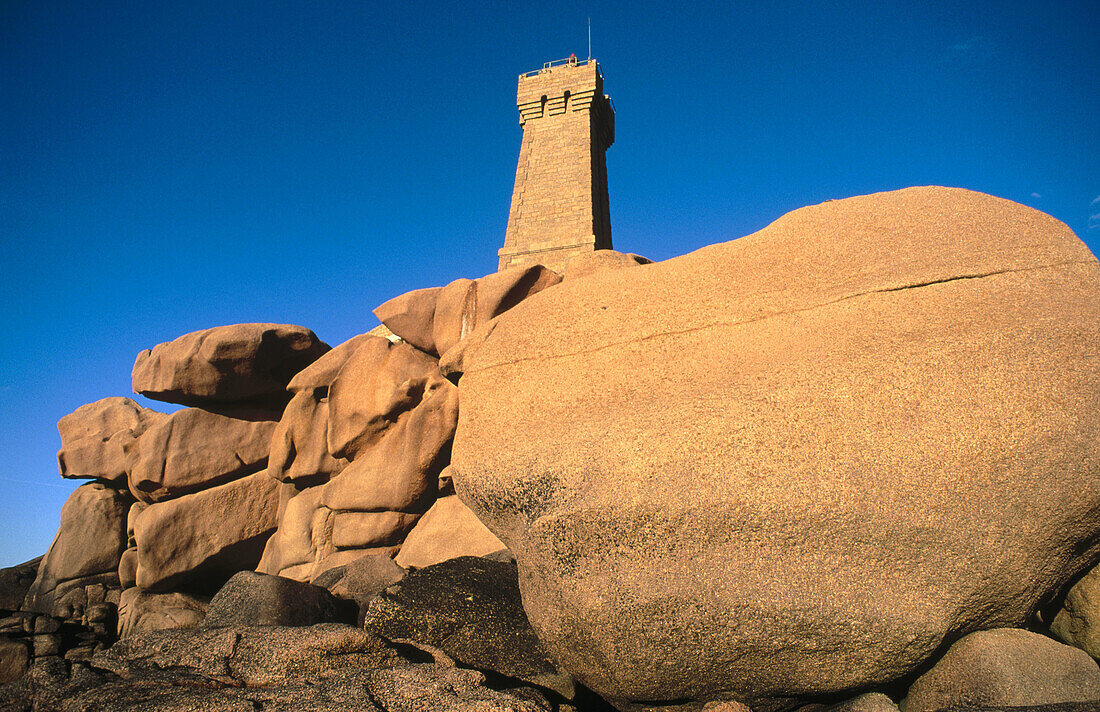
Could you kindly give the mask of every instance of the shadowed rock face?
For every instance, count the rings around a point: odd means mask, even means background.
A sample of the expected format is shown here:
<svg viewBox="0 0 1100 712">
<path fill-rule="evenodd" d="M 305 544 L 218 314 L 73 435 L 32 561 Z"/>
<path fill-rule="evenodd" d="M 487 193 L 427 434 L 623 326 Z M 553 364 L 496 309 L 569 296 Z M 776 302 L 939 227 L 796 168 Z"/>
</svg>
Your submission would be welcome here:
<svg viewBox="0 0 1100 712">
<path fill-rule="evenodd" d="M 979 628 L 1017 625 L 1100 553 L 1100 265 L 1065 225 L 1032 209 L 978 193 L 948 188 L 915 188 L 816 205 L 790 213 L 756 234 L 657 264 L 587 276 L 537 294 L 480 329 L 456 350 L 462 402 L 452 461 L 457 493 L 517 555 L 526 611 L 553 656 L 585 684 L 626 708 L 634 701 L 738 699 L 763 709 L 796 705 L 782 696 L 836 693 L 904 677 L 926 662 L 946 638 Z"/>
<path fill-rule="evenodd" d="M 53 614 L 66 593 L 73 587 L 82 588 L 85 583 L 118 584 L 117 572 L 121 555 L 126 546 L 126 515 L 131 502 L 127 494 L 98 483 L 89 483 L 75 489 L 62 508 L 60 526 L 52 544 L 40 563 L 36 579 L 28 591 L 23 606 L 25 610 Z"/>
<path fill-rule="evenodd" d="M 10 567 L 0 569 L 0 611 L 14 611 L 20 609 L 24 601 L 27 592 L 37 576 L 37 573 L 43 557 L 40 556 L 25 563 Z"/>
<path fill-rule="evenodd" d="M 364 613 L 365 629 L 388 639 L 408 639 L 439 648 L 460 663 L 542 686 L 571 698 L 574 692 L 572 680 L 559 672 L 532 630 L 521 605 L 514 563 L 463 556 L 411 572 L 398 583 L 377 595 Z"/>
</svg>

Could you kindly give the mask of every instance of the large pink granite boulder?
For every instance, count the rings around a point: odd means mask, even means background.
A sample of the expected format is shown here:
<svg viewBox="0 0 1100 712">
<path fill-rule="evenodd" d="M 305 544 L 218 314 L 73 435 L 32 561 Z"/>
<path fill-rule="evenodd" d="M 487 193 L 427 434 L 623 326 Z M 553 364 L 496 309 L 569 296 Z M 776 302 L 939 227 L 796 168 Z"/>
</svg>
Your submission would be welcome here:
<svg viewBox="0 0 1100 712">
<path fill-rule="evenodd" d="M 518 558 L 525 607 L 536 630 L 565 669 L 618 706 L 731 699 L 762 709 L 791 708 L 807 696 L 855 691 L 913 674 L 948 640 L 976 629 L 1017 626 L 1100 555 L 1100 263 L 1063 223 L 1023 205 L 964 190 L 928 186 L 829 202 L 792 212 L 755 234 L 646 267 L 588 275 L 529 298 L 468 338 L 451 359 L 451 373 L 460 373 L 462 408 L 451 461 L 458 494 Z"/>
<path fill-rule="evenodd" d="M 59 420 L 57 426 L 63 444 L 57 455 L 60 475 L 66 478 L 89 478 L 111 483 L 125 483 L 130 463 L 126 447 L 148 429 L 166 419 L 167 415 L 142 407 L 127 397 L 110 397 L 84 405 Z"/>
<path fill-rule="evenodd" d="M 141 511 L 134 524 L 134 536 L 137 546 L 136 585 L 147 591 L 188 591 L 213 594 L 236 571 L 255 569 L 267 540 L 277 526 L 278 481 L 262 471 L 243 478 L 192 494 L 153 504 Z"/>
<path fill-rule="evenodd" d="M 216 327 L 187 334 L 139 353 L 132 370 L 133 391 L 149 398 L 186 405 L 209 407 L 228 404 L 251 403 L 280 406 L 286 402 L 285 388 L 293 376 L 330 349 L 309 329 L 293 325 L 256 323 Z"/>
<path fill-rule="evenodd" d="M 127 447 L 135 452 L 129 478 L 130 491 L 143 502 L 156 502 L 214 486 L 265 468 L 276 422 L 267 420 L 245 420 L 229 417 L 197 408 L 188 408 L 176 412 L 160 421 Z"/>
</svg>

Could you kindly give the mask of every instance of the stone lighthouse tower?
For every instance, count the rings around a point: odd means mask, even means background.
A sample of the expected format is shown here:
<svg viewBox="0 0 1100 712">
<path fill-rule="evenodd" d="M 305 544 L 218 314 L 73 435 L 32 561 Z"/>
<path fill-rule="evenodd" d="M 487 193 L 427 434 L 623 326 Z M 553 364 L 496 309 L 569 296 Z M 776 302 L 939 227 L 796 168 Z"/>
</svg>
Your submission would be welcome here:
<svg viewBox="0 0 1100 712">
<path fill-rule="evenodd" d="M 612 248 L 605 151 L 614 141 L 614 111 L 610 100 L 603 92 L 601 71 L 596 61 L 571 58 L 545 64 L 543 69 L 519 76 L 517 101 L 523 133 L 504 247 L 498 251 L 500 268 L 539 263 L 552 269 L 561 270 L 569 258 L 581 252 Z"/>
</svg>

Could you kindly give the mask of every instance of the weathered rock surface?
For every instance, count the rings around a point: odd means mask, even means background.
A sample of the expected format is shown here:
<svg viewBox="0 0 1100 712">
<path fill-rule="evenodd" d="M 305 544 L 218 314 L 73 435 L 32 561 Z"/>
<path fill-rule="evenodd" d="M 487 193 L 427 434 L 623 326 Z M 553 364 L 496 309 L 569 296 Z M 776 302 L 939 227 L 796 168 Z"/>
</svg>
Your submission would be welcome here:
<svg viewBox="0 0 1100 712">
<path fill-rule="evenodd" d="M 208 598 L 180 593 L 151 593 L 136 587 L 131 587 L 123 591 L 120 597 L 117 629 L 119 638 L 160 630 L 195 627 L 203 622 L 209 602 Z"/>
<path fill-rule="evenodd" d="M 323 483 L 346 467 L 348 460 L 334 458 L 329 454 L 327 446 L 327 433 L 329 421 L 329 410 L 326 387 L 325 398 L 318 398 L 313 391 L 299 392 L 292 397 L 272 435 L 268 469 L 272 476 L 284 482 L 298 482 L 308 485 Z"/>
<path fill-rule="evenodd" d="M 283 481 L 293 481 L 308 485 L 323 483 L 331 476 L 340 472 L 349 462 L 343 458 L 335 458 L 329 453 L 327 439 L 329 420 L 328 398 L 330 386 L 344 365 L 357 349 L 373 337 L 364 334 L 355 337 L 333 348 L 295 376 L 286 388 L 294 394 L 284 411 L 272 440 L 268 469 L 272 476 Z"/>
<path fill-rule="evenodd" d="M 360 347 L 377 337 L 367 334 L 360 334 L 334 347 L 308 366 L 297 373 L 290 381 L 286 389 L 292 393 L 313 392 L 322 391 L 316 395 L 327 398 L 327 390 L 347 362 Z"/>
<path fill-rule="evenodd" d="M 881 693 L 866 693 L 840 703 L 827 707 L 824 712 L 898 712 L 899 708 L 889 697 Z"/>
<path fill-rule="evenodd" d="M 459 279 L 443 287 L 417 290 L 390 300 L 375 309 L 374 314 L 395 334 L 419 349 L 438 357 L 447 351 L 477 327 L 513 307 L 526 298 L 561 281 L 560 276 L 541 265 L 507 269 L 475 280 Z"/>
<path fill-rule="evenodd" d="M 1082 649 L 1094 658 L 1100 658 L 1100 568 L 1093 568 L 1072 586 L 1066 595 L 1061 607 L 1050 623 L 1050 632 L 1066 643 Z"/>
<path fill-rule="evenodd" d="M 14 684 L 0 686 L 0 709 L 23 712 L 155 711 L 160 712 L 253 712 L 258 709 L 289 712 L 346 712 L 353 709 L 368 712 L 550 712 L 559 708 L 533 688 L 520 686 L 498 691 L 488 687 L 484 674 L 459 668 L 440 651 L 423 651 L 409 645 L 391 646 L 359 629 L 331 624 L 304 628 L 269 627 L 159 632 L 129 638 L 69 671 L 58 658 L 35 661 L 29 674 Z"/>
<path fill-rule="evenodd" d="M 320 506 L 320 498 L 322 491 L 320 487 L 309 487 L 292 493 L 281 507 L 277 529 L 267 542 L 261 559 L 256 568 L 258 572 L 285 576 L 299 580 L 309 580 L 319 553 L 332 553 L 324 549 L 331 547 L 332 511 Z M 293 488 L 294 484 L 283 484 L 282 489 Z"/>
<path fill-rule="evenodd" d="M 1100 708 L 1100 670 L 1094 660 L 1081 650 L 1057 642 L 1038 634 L 1018 629 L 997 629 L 972 633 L 953 644 L 939 661 L 910 687 L 906 702 L 906 712 L 931 712 L 955 705 L 1017 706 L 1075 702 L 1092 702 Z"/>
<path fill-rule="evenodd" d="M 1010 706 L 992 705 L 953 705 L 940 712 L 1095 712 L 1097 708 L 1097 703 L 1091 701 L 1079 703 L 1064 703 L 1037 705 L 1014 705 Z"/>
<path fill-rule="evenodd" d="M 595 250 L 595 251 L 580 253 L 569 260 L 563 275 L 563 280 L 574 280 L 588 275 L 606 271 L 622 269 L 652 263 L 652 260 L 633 253 L 623 253 L 612 250 Z"/>
<path fill-rule="evenodd" d="M 389 556 L 380 554 L 362 556 L 347 564 L 328 569 L 315 578 L 311 583 L 326 589 L 336 597 L 353 602 L 361 610 L 365 610 L 371 599 L 388 587 L 401 581 L 407 572 Z M 362 624 L 362 614 L 357 622 Z"/>
<path fill-rule="evenodd" d="M 120 557 L 126 546 L 126 514 L 132 501 L 127 494 L 98 483 L 88 483 L 75 489 L 61 509 L 59 529 L 48 551 L 41 561 L 36 578 L 27 592 L 23 606 L 25 610 L 51 614 L 56 614 L 68 593 L 91 583 L 118 584 L 117 574 Z"/>
<path fill-rule="evenodd" d="M 358 511 L 336 512 L 333 520 L 332 543 L 336 548 L 347 549 L 364 549 L 400 545 L 420 517 L 420 513 L 413 513 L 389 510 L 362 512 Z"/>
<path fill-rule="evenodd" d="M 110 397 L 84 405 L 59 420 L 57 426 L 63 444 L 57 455 L 60 475 L 66 478 L 89 478 L 111 483 L 125 483 L 130 464 L 126 448 L 149 427 L 165 419 L 167 415 L 142 407 L 129 398 Z"/>
<path fill-rule="evenodd" d="M 20 609 L 28 592 L 36 577 L 43 557 L 41 556 L 24 563 L 10 567 L 0 569 L 0 611 L 15 611 Z"/>
<path fill-rule="evenodd" d="M 0 637 L 0 685 L 10 683 L 22 678 L 28 667 L 30 660 L 30 653 L 26 645 L 21 642 Z"/>
<path fill-rule="evenodd" d="M 235 572 L 256 569 L 267 540 L 277 525 L 277 480 L 262 471 L 237 480 L 192 494 L 150 505 L 138 515 L 134 525 L 134 533 L 138 551 L 137 585 L 148 591 L 181 591 L 197 593 L 213 593 Z"/>
<path fill-rule="evenodd" d="M 455 387 L 440 378 L 431 395 L 387 428 L 372 446 L 356 455 L 349 466 L 323 486 L 322 504 L 332 510 L 365 511 L 389 510 L 424 513 L 436 499 L 439 474 L 449 462 L 451 444 L 458 417 L 458 393 Z M 433 365 L 436 375 L 439 369 Z"/>
<path fill-rule="evenodd" d="M 272 324 L 237 324 L 193 332 L 138 354 L 132 371 L 133 391 L 152 399 L 194 406 L 207 406 L 230 403 L 255 402 L 280 406 L 288 400 L 285 388 L 294 375 L 309 365 L 329 349 L 313 332 L 300 326 Z"/>
<path fill-rule="evenodd" d="M 370 337 L 351 354 L 330 386 L 329 403 L 328 452 L 333 456 L 354 460 L 359 452 L 366 451 L 379 442 L 386 433 L 407 421 L 423 402 L 429 401 L 438 391 L 449 389 L 450 385 L 442 376 L 434 359 L 405 343 L 395 343 L 380 337 Z"/>
<path fill-rule="evenodd" d="M 485 687 L 486 677 L 478 671 L 437 665 L 414 665 L 370 670 L 365 679 L 372 696 L 388 712 L 522 712 L 547 712 L 553 708 L 545 698 L 526 691 L 495 691 Z"/>
<path fill-rule="evenodd" d="M 384 712 L 447 712 L 451 710 L 517 712 L 550 712 L 557 708 L 534 688 L 513 685 L 501 691 L 488 688 L 483 674 L 458 668 L 442 651 L 404 644 L 392 645 L 360 629 L 333 623 L 303 628 L 257 627 L 159 631 L 130 637 L 69 670 L 58 657 L 35 660 L 27 674 L 13 684 L 0 684 L 0 709 L 24 712 L 89 712 L 99 710 L 175 712 L 281 710 L 328 712 L 364 710 Z"/>
<path fill-rule="evenodd" d="M 341 667 L 375 667 L 403 663 L 404 659 L 383 641 L 372 633 L 341 624 L 330 623 L 304 627 L 231 627 L 165 630 L 124 638 L 93 660 L 96 666 L 125 678 L 135 677 L 145 669 L 187 668 L 213 680 L 234 681 L 249 686 L 263 686 L 284 683 L 297 679 L 306 680 Z"/>
<path fill-rule="evenodd" d="M 126 549 L 120 557 L 118 572 L 119 585 L 124 590 L 136 586 L 136 580 L 138 561 L 138 553 L 136 545 Z"/>
<path fill-rule="evenodd" d="M 355 609 L 338 600 L 324 588 L 282 577 L 249 571 L 241 571 L 230 578 L 211 600 L 204 621 L 204 627 L 249 626 L 288 626 L 295 627 L 310 626 L 322 623 L 353 623 L 356 615 Z"/>
<path fill-rule="evenodd" d="M 373 599 L 364 615 L 364 628 L 388 639 L 409 639 L 440 648 L 460 663 L 542 686 L 569 697 L 573 694 L 573 680 L 558 671 L 529 624 L 520 601 L 516 565 L 473 557 L 461 557 L 408 573 L 402 580 Z"/>
<path fill-rule="evenodd" d="M 170 415 L 152 427 L 128 447 L 135 450 L 135 460 L 129 476 L 130 490 L 142 502 L 157 502 L 211 487 L 262 470 L 266 465 L 272 437 L 277 425 L 275 421 L 238 419 L 196 408 L 186 408 Z"/>
<path fill-rule="evenodd" d="M 1063 223 L 1027 207 L 957 188 L 917 188 L 826 203 L 790 213 L 758 233 L 640 269 L 616 270 L 561 284 L 524 301 L 453 349 L 463 402 L 452 460 L 458 494 L 518 556 L 524 601 L 533 625 L 558 661 L 588 686 L 624 705 L 634 701 L 739 699 L 753 706 L 795 706 L 781 697 L 857 690 L 912 674 L 946 638 L 989 626 L 1021 626 L 1039 605 L 1100 555 L 1100 436 L 1100 264 Z"/>
<path fill-rule="evenodd" d="M 269 471 L 282 481 L 278 531 L 270 538 L 257 570 L 307 582 L 328 570 L 351 562 L 367 554 L 395 555 L 407 534 L 437 497 L 439 472 L 447 465 L 457 416 L 457 389 L 442 377 L 435 358 L 402 341 L 362 334 L 334 349 L 297 375 L 288 386 L 295 394 L 273 439 Z"/>
<path fill-rule="evenodd" d="M 462 556 L 481 556 L 505 549 L 504 544 L 486 528 L 455 494 L 438 499 L 408 534 L 395 561 L 404 568 L 414 567 L 421 568 Z"/>
</svg>

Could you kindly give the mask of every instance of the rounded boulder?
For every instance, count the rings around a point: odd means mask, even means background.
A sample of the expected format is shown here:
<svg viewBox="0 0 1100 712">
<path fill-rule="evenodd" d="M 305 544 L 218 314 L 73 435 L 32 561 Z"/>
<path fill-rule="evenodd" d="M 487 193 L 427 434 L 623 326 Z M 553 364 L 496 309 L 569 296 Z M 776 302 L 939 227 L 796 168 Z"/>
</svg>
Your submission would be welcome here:
<svg viewBox="0 0 1100 712">
<path fill-rule="evenodd" d="M 462 404 L 452 457 L 455 487 L 465 503 L 516 554 L 527 616 L 555 659 L 579 680 L 619 706 L 734 700 L 766 709 L 792 708 L 815 696 L 855 692 L 914 674 L 945 642 L 976 629 L 1019 626 L 1100 553 L 1100 263 L 1063 223 L 1023 205 L 962 189 L 923 187 L 833 201 L 796 210 L 755 234 L 640 268 L 593 274 L 535 295 L 472 334 L 454 357 Z"/>
</svg>

